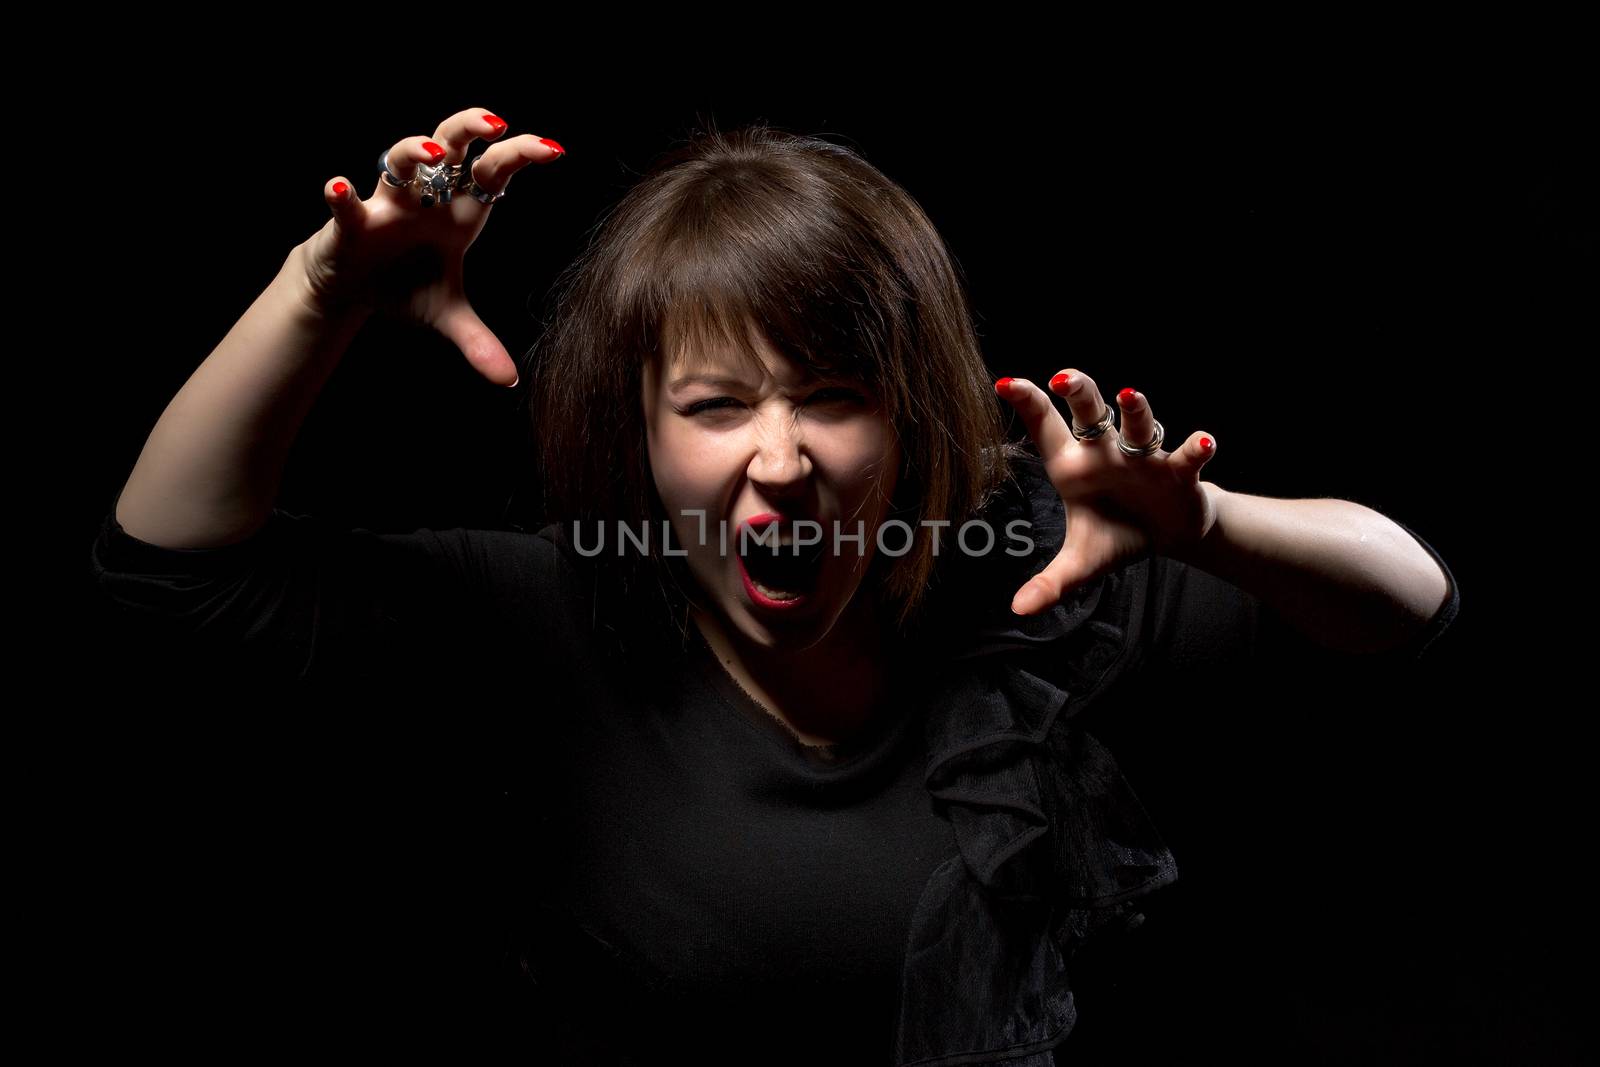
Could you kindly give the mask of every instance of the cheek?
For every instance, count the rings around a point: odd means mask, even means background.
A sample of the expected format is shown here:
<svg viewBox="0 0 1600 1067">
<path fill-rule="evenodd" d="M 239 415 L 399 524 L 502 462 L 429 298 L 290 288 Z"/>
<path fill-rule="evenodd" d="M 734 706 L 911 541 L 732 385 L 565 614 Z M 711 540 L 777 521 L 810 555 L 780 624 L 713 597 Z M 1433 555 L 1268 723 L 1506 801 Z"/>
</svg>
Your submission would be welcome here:
<svg viewBox="0 0 1600 1067">
<path fill-rule="evenodd" d="M 688 501 L 690 506 L 695 506 L 693 502 L 707 491 L 715 465 L 715 452 L 702 437 L 685 428 L 681 423 L 667 425 L 651 438 L 651 463 L 659 492 L 664 502 L 670 503 L 675 500 Z"/>
<path fill-rule="evenodd" d="M 874 490 L 881 485 L 885 496 L 892 495 L 898 476 L 901 454 L 896 437 L 891 427 L 882 422 L 874 422 L 861 428 L 853 449 L 856 459 L 854 469 L 861 471 L 861 485 Z"/>
<path fill-rule="evenodd" d="M 688 426 L 682 426 L 681 419 L 678 428 L 666 428 L 652 441 L 651 469 L 657 492 L 680 547 L 688 551 L 690 569 L 702 578 L 709 577 L 716 565 L 719 523 L 723 521 L 722 502 L 727 483 L 727 464 L 720 461 L 717 444 Z"/>
<path fill-rule="evenodd" d="M 685 480 L 687 472 L 686 468 L 692 460 L 694 450 L 685 433 L 680 419 L 658 417 L 648 432 L 649 458 L 658 483 L 658 488 L 665 500 L 670 491 L 676 492 Z"/>
</svg>

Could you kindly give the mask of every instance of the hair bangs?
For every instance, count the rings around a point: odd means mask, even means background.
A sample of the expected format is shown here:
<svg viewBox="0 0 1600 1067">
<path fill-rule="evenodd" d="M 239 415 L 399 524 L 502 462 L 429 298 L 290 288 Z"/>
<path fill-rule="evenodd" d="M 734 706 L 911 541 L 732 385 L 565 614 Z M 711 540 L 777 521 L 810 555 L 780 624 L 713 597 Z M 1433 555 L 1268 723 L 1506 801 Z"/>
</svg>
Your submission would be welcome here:
<svg viewBox="0 0 1600 1067">
<path fill-rule="evenodd" d="M 665 358 L 669 364 L 696 362 L 704 356 L 734 355 L 759 376 L 765 369 L 756 339 L 764 340 L 783 358 L 819 378 L 855 380 L 880 393 L 901 362 L 891 355 L 893 332 L 884 323 L 899 317 L 895 307 L 884 308 L 881 287 L 870 284 L 876 274 L 851 261 L 850 252 L 864 224 L 825 200 L 813 211 L 798 210 L 786 200 L 794 194 L 777 182 L 716 203 L 685 189 L 670 224 L 675 236 L 657 245 L 660 260 L 642 272 L 646 290 L 633 305 L 641 333 L 660 338 L 646 358 Z"/>
</svg>

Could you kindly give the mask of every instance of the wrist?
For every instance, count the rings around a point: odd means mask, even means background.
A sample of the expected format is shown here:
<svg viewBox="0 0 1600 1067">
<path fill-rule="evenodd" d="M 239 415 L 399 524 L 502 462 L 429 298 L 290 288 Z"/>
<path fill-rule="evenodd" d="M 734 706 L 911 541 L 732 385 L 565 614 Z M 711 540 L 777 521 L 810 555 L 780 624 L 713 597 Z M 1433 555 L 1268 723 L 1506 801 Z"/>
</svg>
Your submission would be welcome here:
<svg viewBox="0 0 1600 1067">
<path fill-rule="evenodd" d="M 1178 561 L 1217 574 L 1220 562 L 1226 556 L 1228 532 L 1227 514 L 1231 506 L 1232 494 L 1214 483 L 1201 481 L 1200 485 L 1208 499 L 1208 524 L 1200 538 L 1172 556 Z"/>
<path fill-rule="evenodd" d="M 376 312 L 374 308 L 357 300 L 335 300 L 314 282 L 307 257 L 307 243 L 303 242 L 292 249 L 272 284 L 284 302 L 307 327 L 325 329 L 336 332 L 351 332 L 359 327 Z"/>
</svg>

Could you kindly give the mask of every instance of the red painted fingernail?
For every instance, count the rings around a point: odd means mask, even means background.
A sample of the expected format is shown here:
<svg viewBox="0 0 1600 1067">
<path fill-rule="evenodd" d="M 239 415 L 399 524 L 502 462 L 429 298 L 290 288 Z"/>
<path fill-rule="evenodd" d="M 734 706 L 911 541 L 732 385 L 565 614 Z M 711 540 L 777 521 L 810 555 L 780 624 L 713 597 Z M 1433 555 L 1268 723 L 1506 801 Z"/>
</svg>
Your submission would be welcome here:
<svg viewBox="0 0 1600 1067">
<path fill-rule="evenodd" d="M 435 142 L 429 141 L 425 141 L 422 146 L 425 151 L 429 153 L 431 163 L 437 163 L 445 157 L 446 150 Z"/>
<path fill-rule="evenodd" d="M 1202 450 L 1207 452 L 1211 451 L 1213 447 L 1213 443 L 1209 437 L 1202 437 L 1199 442 Z"/>
<path fill-rule="evenodd" d="M 1136 394 L 1136 390 L 1131 387 L 1121 390 L 1118 395 L 1119 400 L 1125 401 L 1131 405 L 1135 400 Z"/>
<path fill-rule="evenodd" d="M 1068 387 L 1071 381 L 1071 375 L 1066 372 L 1060 372 L 1051 379 L 1051 387 L 1058 389 L 1064 389 Z"/>
<path fill-rule="evenodd" d="M 348 189 L 348 185 L 341 181 L 335 183 L 331 189 L 336 197 L 342 198 Z"/>
<path fill-rule="evenodd" d="M 507 127 L 507 123 L 500 118 L 494 115 L 487 114 L 481 117 L 492 126 L 496 135 L 504 132 Z"/>
<path fill-rule="evenodd" d="M 565 151 L 561 145 L 553 139 L 547 138 L 539 138 L 541 143 L 554 150 L 560 154 L 564 155 Z"/>
<path fill-rule="evenodd" d="M 995 388 L 997 393 L 1003 396 L 1005 395 L 1014 379 L 1011 377 L 1003 377 L 995 382 Z"/>
</svg>

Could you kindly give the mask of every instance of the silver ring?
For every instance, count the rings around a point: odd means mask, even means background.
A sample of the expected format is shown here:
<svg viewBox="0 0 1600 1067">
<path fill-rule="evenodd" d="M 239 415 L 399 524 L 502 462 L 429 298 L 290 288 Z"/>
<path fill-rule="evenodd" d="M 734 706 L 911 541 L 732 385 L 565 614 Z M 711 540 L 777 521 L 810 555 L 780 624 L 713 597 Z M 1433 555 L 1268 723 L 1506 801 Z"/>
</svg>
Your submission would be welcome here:
<svg viewBox="0 0 1600 1067">
<path fill-rule="evenodd" d="M 1081 428 L 1077 423 L 1075 418 L 1069 421 L 1069 428 L 1076 440 L 1081 441 L 1097 439 L 1113 428 L 1114 424 L 1114 413 L 1111 407 L 1106 405 L 1104 414 L 1098 422 L 1089 428 Z"/>
<path fill-rule="evenodd" d="M 473 159 L 465 171 L 465 180 L 461 182 L 459 187 L 481 203 L 490 206 L 506 196 L 505 191 L 490 193 L 482 189 L 472 176 L 472 167 L 483 156 L 481 155 Z"/>
<path fill-rule="evenodd" d="M 1119 449 L 1126 455 L 1133 457 L 1141 457 L 1151 455 L 1160 449 L 1164 439 L 1164 428 L 1158 419 L 1155 423 L 1155 432 L 1153 440 L 1144 446 L 1134 447 L 1127 445 L 1119 435 L 1117 442 Z"/>
<path fill-rule="evenodd" d="M 378 167 L 383 183 L 393 188 L 400 189 L 407 189 L 415 182 L 415 178 L 408 180 L 401 179 L 390 170 L 387 160 L 388 151 L 386 149 L 380 156 Z"/>
<path fill-rule="evenodd" d="M 421 203 L 423 207 L 431 207 L 436 203 L 450 204 L 454 190 L 460 185 L 460 177 L 464 169 L 462 164 L 442 164 L 438 167 L 419 162 L 418 168 L 421 190 Z"/>
</svg>

